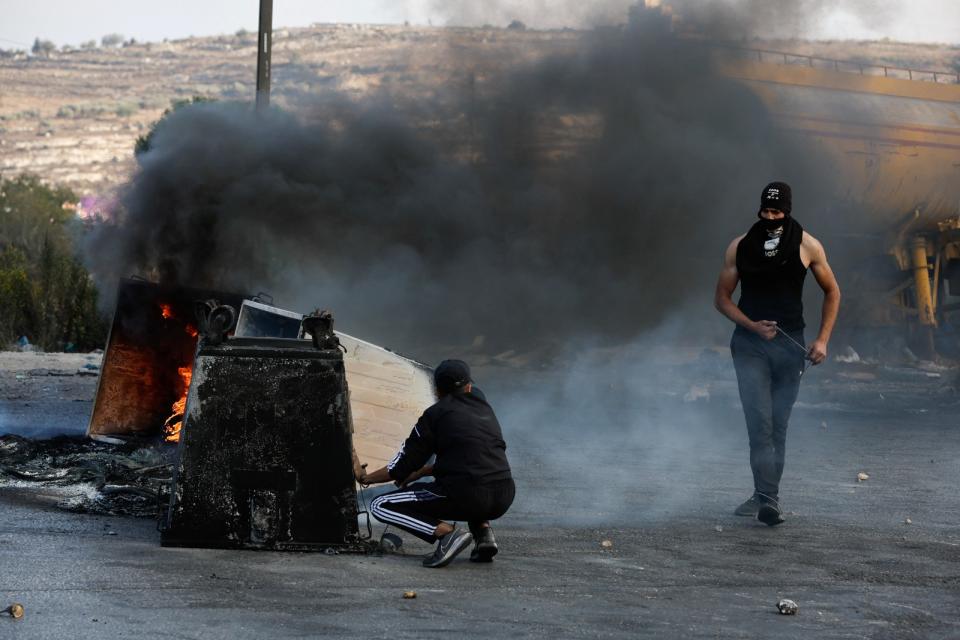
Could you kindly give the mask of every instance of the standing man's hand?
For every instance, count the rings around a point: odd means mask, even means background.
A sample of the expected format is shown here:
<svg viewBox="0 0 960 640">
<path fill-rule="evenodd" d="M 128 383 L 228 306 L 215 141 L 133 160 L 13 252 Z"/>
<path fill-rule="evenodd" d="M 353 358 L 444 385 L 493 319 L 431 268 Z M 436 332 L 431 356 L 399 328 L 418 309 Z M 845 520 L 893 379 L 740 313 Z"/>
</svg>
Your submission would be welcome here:
<svg viewBox="0 0 960 640">
<path fill-rule="evenodd" d="M 827 345 L 837 318 L 841 295 L 835 276 L 827 261 L 825 252 L 821 244 L 808 233 L 804 232 L 801 247 L 801 255 L 809 255 L 809 267 L 824 293 L 824 300 L 821 315 L 821 327 L 816 339 L 809 348 L 807 358 L 815 365 L 822 363 L 827 358 Z"/>
<path fill-rule="evenodd" d="M 775 321 L 765 320 L 761 320 L 753 323 L 752 330 L 765 340 L 769 341 L 774 339 L 777 334 L 777 324 Z"/>
<path fill-rule="evenodd" d="M 811 361 L 813 365 L 817 365 L 823 362 L 827 356 L 827 344 L 825 340 L 820 340 L 818 339 L 812 343 L 808 351 L 807 359 Z"/>
</svg>

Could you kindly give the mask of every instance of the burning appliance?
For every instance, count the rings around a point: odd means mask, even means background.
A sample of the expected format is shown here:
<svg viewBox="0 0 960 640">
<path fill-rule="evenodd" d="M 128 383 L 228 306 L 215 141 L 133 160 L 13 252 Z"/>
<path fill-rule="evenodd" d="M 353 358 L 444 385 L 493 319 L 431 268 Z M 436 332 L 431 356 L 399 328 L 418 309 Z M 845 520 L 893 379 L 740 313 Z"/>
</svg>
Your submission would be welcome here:
<svg viewBox="0 0 960 640">
<path fill-rule="evenodd" d="M 430 368 L 376 345 L 333 331 L 332 319 L 322 314 L 305 317 L 238 294 L 166 287 L 133 278 L 120 283 L 117 305 L 88 434 L 93 439 L 115 442 L 163 439 L 179 444 L 175 484 L 162 520 L 162 544 L 273 549 L 351 548 L 358 545 L 353 467 L 361 461 L 376 469 L 391 459 L 421 412 L 435 400 Z"/>
</svg>

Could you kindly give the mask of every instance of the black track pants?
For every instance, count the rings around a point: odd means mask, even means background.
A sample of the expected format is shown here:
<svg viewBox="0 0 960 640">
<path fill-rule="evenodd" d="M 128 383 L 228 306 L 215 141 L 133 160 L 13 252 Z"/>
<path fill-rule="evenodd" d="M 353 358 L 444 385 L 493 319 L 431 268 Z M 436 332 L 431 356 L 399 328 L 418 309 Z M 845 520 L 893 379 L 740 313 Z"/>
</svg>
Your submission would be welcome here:
<svg viewBox="0 0 960 640">
<path fill-rule="evenodd" d="M 442 520 L 466 521 L 472 531 L 477 531 L 483 522 L 501 517 L 511 507 L 515 494 L 515 486 L 512 478 L 487 484 L 454 489 L 444 488 L 433 482 L 416 483 L 402 489 L 378 496 L 372 501 L 370 510 L 372 515 L 381 522 L 395 526 L 431 543 L 437 540 L 433 532 Z"/>
</svg>

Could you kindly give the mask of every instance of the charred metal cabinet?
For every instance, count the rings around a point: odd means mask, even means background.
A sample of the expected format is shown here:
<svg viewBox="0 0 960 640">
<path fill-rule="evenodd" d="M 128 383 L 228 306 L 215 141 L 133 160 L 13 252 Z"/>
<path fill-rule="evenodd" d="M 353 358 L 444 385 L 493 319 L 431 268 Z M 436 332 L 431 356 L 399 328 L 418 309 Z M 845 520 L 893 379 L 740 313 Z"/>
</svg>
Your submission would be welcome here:
<svg viewBox="0 0 960 640">
<path fill-rule="evenodd" d="M 357 505 L 351 454 L 351 416 L 342 356 L 339 350 L 321 350 L 304 340 L 260 338 L 232 338 L 217 346 L 200 343 L 186 405 L 186 418 L 181 436 L 168 513 L 162 520 L 162 545 L 183 546 L 302 550 L 358 546 Z"/>
</svg>

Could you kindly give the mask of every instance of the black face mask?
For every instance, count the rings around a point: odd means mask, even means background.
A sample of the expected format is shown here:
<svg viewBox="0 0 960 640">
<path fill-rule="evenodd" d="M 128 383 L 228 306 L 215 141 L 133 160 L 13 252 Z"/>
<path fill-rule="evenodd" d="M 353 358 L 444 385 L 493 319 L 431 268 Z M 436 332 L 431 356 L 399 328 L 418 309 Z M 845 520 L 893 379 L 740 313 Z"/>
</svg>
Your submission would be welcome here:
<svg viewBox="0 0 960 640">
<path fill-rule="evenodd" d="M 776 219 L 770 219 L 764 218 L 760 215 L 760 220 L 764 229 L 769 232 L 771 232 L 784 225 L 787 221 L 787 217 Z"/>
</svg>

